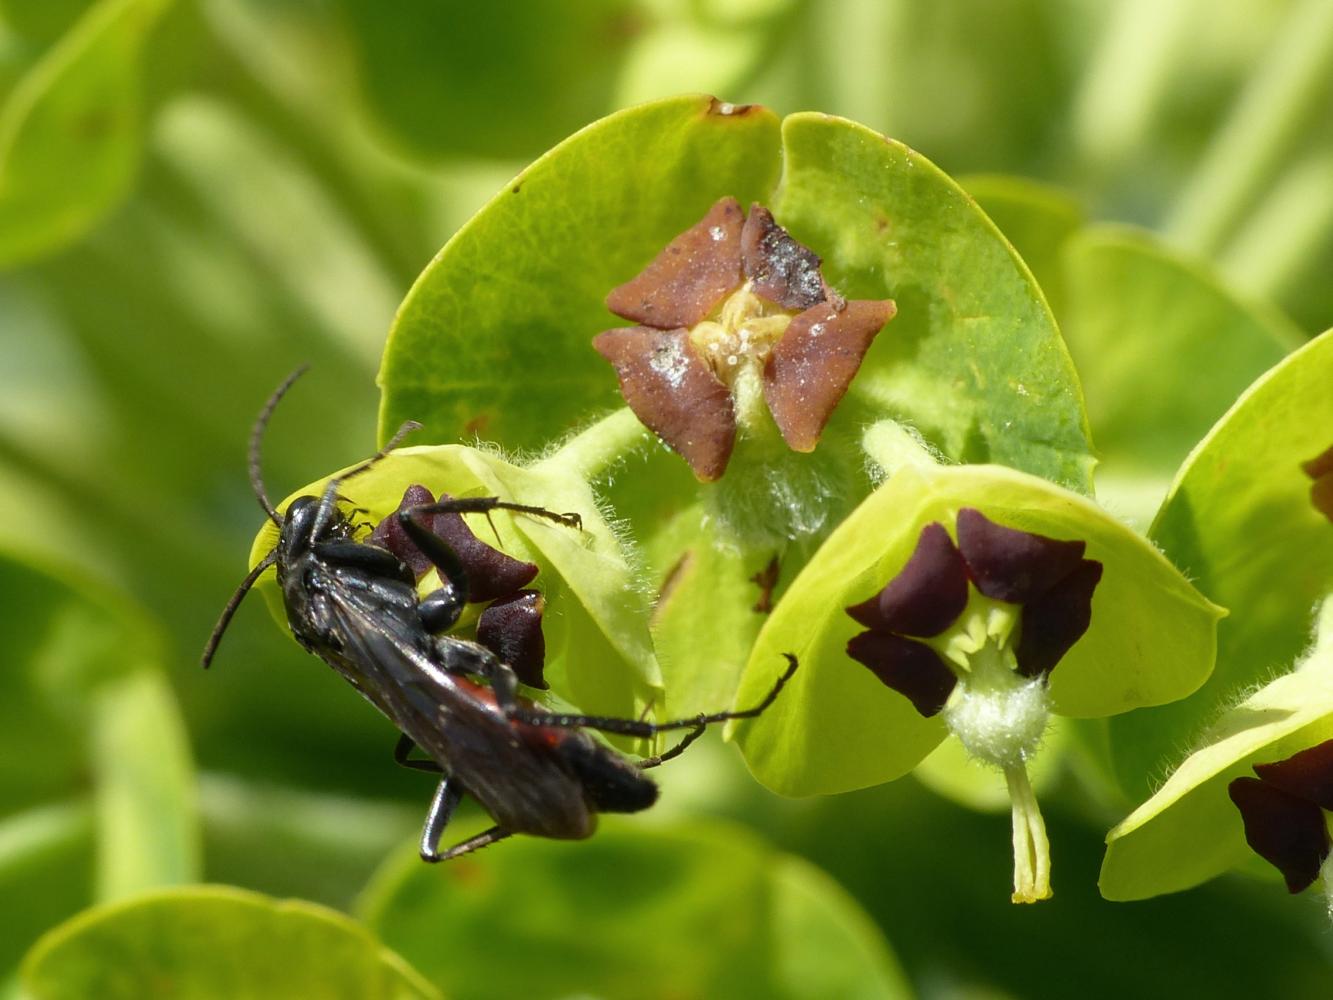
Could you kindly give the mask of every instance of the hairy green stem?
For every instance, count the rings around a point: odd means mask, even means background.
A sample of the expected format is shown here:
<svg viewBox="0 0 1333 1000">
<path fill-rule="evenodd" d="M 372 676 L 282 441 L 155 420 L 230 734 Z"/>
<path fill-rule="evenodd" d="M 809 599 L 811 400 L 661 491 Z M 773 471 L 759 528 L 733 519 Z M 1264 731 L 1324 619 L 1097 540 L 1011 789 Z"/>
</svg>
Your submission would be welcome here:
<svg viewBox="0 0 1333 1000">
<path fill-rule="evenodd" d="M 534 469 L 545 471 L 557 470 L 584 479 L 595 478 L 629 454 L 651 440 L 652 434 L 638 419 L 628 407 L 622 407 L 573 436 L 554 452 L 534 465 Z"/>
<path fill-rule="evenodd" d="M 862 434 L 862 449 L 871 462 L 881 470 L 886 478 L 904 466 L 915 465 L 935 465 L 939 463 L 923 440 L 909 429 L 891 419 L 884 419 L 869 425 Z"/>
</svg>

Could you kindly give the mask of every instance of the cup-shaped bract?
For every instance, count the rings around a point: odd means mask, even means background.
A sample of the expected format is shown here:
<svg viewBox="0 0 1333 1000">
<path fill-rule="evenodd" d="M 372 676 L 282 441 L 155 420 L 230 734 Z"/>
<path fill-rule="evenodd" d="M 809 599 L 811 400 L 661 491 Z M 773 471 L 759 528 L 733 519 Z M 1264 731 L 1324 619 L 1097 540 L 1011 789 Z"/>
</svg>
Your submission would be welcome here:
<svg viewBox="0 0 1333 1000">
<path fill-rule="evenodd" d="M 1319 806 L 1324 796 L 1309 794 L 1309 788 L 1287 788 L 1272 768 L 1333 738 L 1333 600 L 1328 600 L 1321 615 L 1319 641 L 1292 671 L 1259 689 L 1219 717 L 1158 791 L 1110 831 L 1099 883 L 1103 896 L 1115 900 L 1134 900 L 1188 889 L 1236 867 L 1275 876 L 1276 870 L 1260 860 L 1247 843 L 1246 818 L 1240 806 L 1249 807 L 1246 787 L 1252 780 L 1281 791 L 1295 791 L 1306 806 Z M 1290 842 L 1302 839 L 1301 816 L 1291 824 L 1281 822 L 1280 839 Z M 1264 847 L 1266 831 L 1255 829 L 1255 842 Z M 1296 891 L 1309 879 L 1294 883 L 1288 874 L 1289 887 Z M 1240 801 L 1228 791 L 1240 781 Z M 1315 832 L 1322 830 L 1327 819 L 1321 812 Z"/>
<path fill-rule="evenodd" d="M 1148 543 L 1087 500 L 1040 479 L 997 466 L 923 466 L 902 467 L 837 528 L 787 590 L 760 633 L 738 695 L 738 703 L 754 697 L 771 681 L 779 651 L 794 652 L 803 663 L 786 696 L 759 719 L 732 726 L 753 773 L 773 790 L 792 795 L 825 794 L 874 785 L 906 774 L 945 737 L 945 726 L 937 717 L 923 717 L 906 697 L 888 689 L 847 655 L 847 643 L 865 628 L 845 611 L 875 594 L 907 564 L 927 524 L 955 525 L 960 509 L 973 508 L 1000 525 L 1052 538 L 1083 541 L 1087 558 L 1101 563 L 1104 571 L 1091 599 L 1091 623 L 1048 675 L 1050 706 L 1054 714 L 1093 719 L 1178 699 L 1198 688 L 1212 670 L 1216 622 L 1225 613 L 1206 599 Z"/>
</svg>

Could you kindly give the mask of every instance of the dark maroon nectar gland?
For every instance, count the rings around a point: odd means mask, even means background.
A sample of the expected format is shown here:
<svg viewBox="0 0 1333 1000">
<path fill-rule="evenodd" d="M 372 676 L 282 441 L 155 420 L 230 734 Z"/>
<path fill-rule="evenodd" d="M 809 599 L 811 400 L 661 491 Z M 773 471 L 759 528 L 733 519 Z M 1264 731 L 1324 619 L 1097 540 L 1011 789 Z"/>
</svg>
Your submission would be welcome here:
<svg viewBox="0 0 1333 1000">
<path fill-rule="evenodd" d="M 938 521 L 923 527 L 916 548 L 899 574 L 870 598 L 846 610 L 866 630 L 848 641 L 848 655 L 871 670 L 880 681 L 908 699 L 923 717 L 939 715 L 972 757 L 1003 771 L 1012 802 L 1015 859 L 1014 902 L 1033 902 L 1049 897 L 1049 847 L 1043 822 L 1025 768 L 1039 747 L 1049 719 L 1048 677 L 1061 658 L 1087 630 L 1091 617 L 1091 599 L 1102 572 L 1101 563 L 1084 558 L 1085 542 L 1063 541 L 998 525 L 973 508 L 961 508 L 956 519 L 957 544 Z"/>
<path fill-rule="evenodd" d="M 779 226 L 766 208 L 754 204 L 747 218 L 733 197 L 715 203 L 702 220 L 675 238 L 638 276 L 609 293 L 606 306 L 614 313 L 641 325 L 605 331 L 594 339 L 594 347 L 615 367 L 623 397 L 641 421 L 684 458 L 700 481 L 713 481 L 723 476 L 738 438 L 769 434 L 768 414 L 787 447 L 800 452 L 813 451 L 831 414 L 847 390 L 873 340 L 896 311 L 892 300 L 844 301 L 822 278 L 820 258 Z"/>
<path fill-rule="evenodd" d="M 1333 809 L 1333 740 L 1329 740 L 1277 762 L 1253 765 L 1258 778 L 1242 777 L 1234 779 L 1228 787 L 1229 796 L 1242 815 L 1247 845 L 1281 872 L 1291 893 L 1301 892 L 1323 876 L 1333 915 L 1333 879 L 1326 870 L 1331 844 L 1325 812 Z"/>
<path fill-rule="evenodd" d="M 1312 503 L 1316 509 L 1333 523 L 1333 444 L 1328 449 L 1309 461 L 1302 463 L 1302 469 L 1313 481 L 1310 492 Z"/>
<path fill-rule="evenodd" d="M 451 512 L 423 516 L 424 528 L 448 545 L 459 561 L 459 575 L 464 576 L 468 604 L 492 603 L 482 610 L 476 624 L 476 641 L 499 657 L 525 685 L 544 690 L 549 688 L 544 678 L 545 642 L 540 624 L 546 603 L 538 591 L 522 589 L 537 576 L 539 569 L 534 563 L 518 560 L 478 539 L 460 514 Z M 418 583 L 435 566 L 406 533 L 399 517 L 403 512 L 438 502 L 423 484 L 409 485 L 398 508 L 375 527 L 367 541 L 387 549 L 413 571 Z M 457 589 L 459 582 L 441 578 L 443 590 Z M 448 494 L 440 494 L 438 503 L 451 500 Z"/>
</svg>

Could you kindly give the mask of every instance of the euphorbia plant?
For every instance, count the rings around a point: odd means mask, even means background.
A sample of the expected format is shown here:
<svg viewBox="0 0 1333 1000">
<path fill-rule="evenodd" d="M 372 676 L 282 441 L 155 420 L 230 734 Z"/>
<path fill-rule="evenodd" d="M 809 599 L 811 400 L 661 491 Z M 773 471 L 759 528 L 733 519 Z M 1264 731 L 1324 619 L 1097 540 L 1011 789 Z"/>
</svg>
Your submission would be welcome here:
<svg viewBox="0 0 1333 1000">
<path fill-rule="evenodd" d="M 444 466 L 462 464 L 481 488 L 518 501 L 575 510 L 599 528 L 580 560 L 552 566 L 536 583 L 553 606 L 548 621 L 591 619 L 596 642 L 555 642 L 551 687 L 585 709 L 623 712 L 652 700 L 655 711 L 682 715 L 733 696 L 742 663 L 750 662 L 750 685 L 787 651 L 814 663 L 782 716 L 815 714 L 816 725 L 750 727 L 741 742 L 758 776 L 783 792 L 831 791 L 886 780 L 908 770 L 949 731 L 1006 777 L 1015 813 L 1016 900 L 1049 894 L 1046 837 L 1026 773 L 1052 713 L 1096 717 L 1184 696 L 1208 676 L 1217 611 L 1154 551 L 1078 495 L 1088 490 L 1091 459 L 1077 380 L 1039 290 L 1013 252 L 960 189 L 915 153 L 849 122 L 810 114 L 779 121 L 762 108 L 684 97 L 620 113 L 571 138 L 520 176 L 443 250 L 405 302 L 385 353 L 383 427 L 415 418 L 435 437 L 482 432 L 509 446 L 535 445 L 616 401 L 616 383 L 629 409 L 613 410 L 526 467 L 468 449 L 408 449 L 348 486 L 349 498 L 383 518 L 410 484 L 456 493 L 468 486 Z M 850 762 L 813 748 L 811 734 L 827 724 L 818 693 L 833 669 L 879 678 L 919 717 L 858 720 L 867 698 L 838 727 L 872 749 Z M 648 551 L 648 581 L 631 579 L 632 551 L 599 521 L 592 486 L 602 488 Z M 905 598 L 928 617 L 898 614 L 914 574 L 894 579 L 915 546 L 929 581 Z M 632 656 L 588 664 L 616 632 L 636 633 Z M 547 528 L 518 521 L 520 552 L 545 544 Z M 817 582 L 850 549 L 861 563 L 846 579 Z M 839 636 L 836 667 L 810 637 L 826 627 Z M 645 603 L 616 608 L 622 594 L 657 590 L 650 625 Z M 684 459 L 658 452 L 637 465 L 651 431 Z M 1125 638 L 1147 630 L 1164 634 L 1150 655 Z M 802 572 L 802 566 L 846 511 L 856 510 Z M 789 587 L 757 643 L 753 640 L 773 597 Z M 595 676 L 621 693 L 615 699 L 576 678 Z M 603 307 L 640 325 L 610 329 Z M 950 469 L 935 460 L 1001 463 Z M 612 677 L 630 663 L 638 687 Z M 541 365 L 511 364 L 539 348 Z"/>
</svg>

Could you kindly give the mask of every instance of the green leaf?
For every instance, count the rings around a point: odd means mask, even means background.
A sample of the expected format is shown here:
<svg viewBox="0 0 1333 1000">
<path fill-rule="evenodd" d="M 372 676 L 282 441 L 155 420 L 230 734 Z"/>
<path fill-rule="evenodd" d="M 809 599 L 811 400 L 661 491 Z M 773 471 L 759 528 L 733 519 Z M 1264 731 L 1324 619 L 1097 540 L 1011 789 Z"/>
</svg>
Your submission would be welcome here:
<svg viewBox="0 0 1333 1000">
<path fill-rule="evenodd" d="M 150 887 L 187 882 L 198 876 L 200 847 L 195 805 L 194 774 L 185 729 L 168 683 L 155 671 L 140 670 L 97 693 L 90 734 L 91 769 L 95 778 L 95 803 L 98 825 L 98 899 L 116 899 Z"/>
<path fill-rule="evenodd" d="M 1065 279 L 1062 266 L 1062 251 L 1067 240 L 1085 224 L 1085 217 L 1080 201 L 1066 191 L 1022 177 L 995 175 L 977 175 L 959 178 L 960 185 L 972 196 L 1018 252 L 1033 274 L 1057 318 L 1063 317 L 1066 303 Z M 1085 380 L 1088 372 L 1080 371 Z"/>
<path fill-rule="evenodd" d="M 543 623 L 547 644 L 547 678 L 553 690 L 590 713 L 632 717 L 641 712 L 661 683 L 647 628 L 647 604 L 622 544 L 600 512 L 590 488 L 577 470 L 553 459 L 523 469 L 487 452 L 456 445 L 399 449 L 341 487 L 339 492 L 373 524 L 396 510 L 408 485 L 418 484 L 455 496 L 487 495 L 582 516 L 582 531 L 538 519 L 496 510 L 491 516 L 502 550 L 517 558 L 535 561 L 542 571 L 532 585 L 543 592 L 548 604 Z M 257 565 L 277 544 L 277 527 L 267 522 L 254 540 L 249 565 Z M 287 621 L 274 573 L 265 573 L 259 584 L 275 617 L 285 628 Z M 468 515 L 468 522 L 479 538 L 494 542 L 486 515 Z M 299 495 L 320 495 L 330 476 L 299 490 L 278 506 L 280 511 Z M 439 585 L 432 574 L 422 581 L 423 592 Z M 562 457 L 572 462 L 576 451 Z"/>
<path fill-rule="evenodd" d="M 203 886 L 164 892 L 88 911 L 47 934 L 26 956 L 20 975 L 24 1000 L 81 1000 L 94 996 L 108 1000 L 139 1000 L 145 996 L 168 995 L 178 998 L 257 997 L 347 998 L 351 1000 L 404 1000 L 408 998 L 437 998 L 441 995 L 361 926 L 333 910 L 300 901 L 281 901 L 229 887 Z"/>
<path fill-rule="evenodd" d="M 1053 537 L 1086 540 L 1088 558 L 1102 561 L 1105 571 L 1093 597 L 1091 626 L 1050 675 L 1051 710 L 1071 717 L 1099 717 L 1180 698 L 1197 688 L 1212 670 L 1215 623 L 1223 612 L 1206 600 L 1144 540 L 1089 501 L 1037 478 L 996 466 L 949 467 L 924 465 L 901 468 L 837 528 L 792 584 L 760 634 L 740 686 L 737 702 L 758 701 L 781 669 L 783 653 L 795 653 L 802 665 L 777 702 L 757 720 L 732 725 L 750 768 L 760 782 L 784 794 L 803 795 L 845 791 L 891 780 L 908 772 L 945 737 L 941 718 L 922 718 L 909 702 L 845 655 L 846 642 L 862 629 L 844 610 L 878 590 L 906 564 L 923 526 L 936 520 L 951 528 L 960 507 L 973 506 L 1004 525 Z"/>
<path fill-rule="evenodd" d="M 449 995 L 461 998 L 580 995 L 654 998 L 724 996 L 879 998 L 911 996 L 895 962 L 875 927 L 832 880 L 800 859 L 777 853 L 742 829 L 718 825 L 654 828 L 639 821 L 608 818 L 593 839 L 576 844 L 526 837 L 436 869 L 406 852 L 389 862 L 371 884 L 360 907 L 371 927 Z M 495 941 L 504 941 L 523 961 L 495 961 Z"/>
<path fill-rule="evenodd" d="M 1224 714 L 1203 738 L 1202 745 L 1187 758 L 1156 793 L 1110 831 L 1099 883 L 1103 896 L 1114 901 L 1140 899 L 1190 888 L 1257 857 L 1247 847 L 1241 815 L 1228 796 L 1227 785 L 1238 776 L 1253 776 L 1251 764 L 1277 762 L 1333 737 L 1333 641 L 1333 614 L 1327 614 L 1322 647 L 1288 675 L 1276 679 Z M 1266 865 L 1258 869 L 1277 874 Z"/>
<path fill-rule="evenodd" d="M 95 0 L 47 0 L 39 4 L 26 3 L 21 0 L 0 0 L 0 20 L 4 21 L 6 29 L 32 43 L 46 46 L 57 40 L 92 4 Z"/>
<path fill-rule="evenodd" d="M 93 896 L 94 825 L 91 810 L 82 802 L 64 802 L 6 815 L 0 822 L 0 898 L 23 901 L 23 905 L 0 906 L 0 982 L 16 967 L 27 947 L 49 928 L 84 907 Z"/>
<path fill-rule="evenodd" d="M 1310 481 L 1299 465 L 1333 444 L 1333 332 L 1325 333 L 1294 353 L 1253 383 L 1197 447 L 1182 467 L 1150 531 L 1150 538 L 1208 597 L 1230 608 L 1233 615 L 1219 626 L 1217 670 L 1199 692 L 1187 701 L 1110 720 L 1112 756 L 1121 785 L 1136 799 L 1148 794 L 1152 778 L 1164 772 L 1178 757 L 1178 748 L 1192 740 L 1238 693 L 1265 679 L 1274 665 L 1293 662 L 1306 640 L 1312 607 L 1333 585 L 1333 526 L 1310 504 Z"/>
<path fill-rule="evenodd" d="M 57 44 L 18 82 L 0 113 L 0 266 L 11 265 L 54 250 L 82 236 L 126 194 L 137 166 L 141 145 L 139 53 L 148 32 L 171 0 L 102 0 L 83 15 Z"/>
<path fill-rule="evenodd" d="M 1202 263 L 1169 251 L 1147 234 L 1122 227 L 1102 226 L 1085 230 L 1068 242 L 1065 260 L 1070 302 L 1065 331 L 1084 380 L 1093 435 L 1104 460 L 1098 472 L 1098 496 L 1145 527 L 1182 460 L 1247 386 L 1304 339 L 1299 330 L 1273 308 L 1239 299 Z"/>
<path fill-rule="evenodd" d="M 10 553 L 0 552 L 0 655 L 5 696 L 0 702 L 0 801 L 11 815 L 0 827 L 0 878 L 20 899 L 36 873 L 45 873 L 41 904 L 26 907 L 13 936 L 0 936 L 20 950 L 40 931 L 94 899 L 114 899 L 147 887 L 193 881 L 199 870 L 199 842 L 190 754 L 172 691 L 157 669 L 163 658 L 160 637 L 137 608 L 79 578 Z"/>
<path fill-rule="evenodd" d="M 377 725 L 380 753 L 360 760 L 380 791 L 373 798 L 347 791 L 328 792 L 276 782 L 268 773 L 254 780 L 213 772 L 202 774 L 199 781 L 200 809 L 205 828 L 209 878 L 247 886 L 277 896 L 293 896 L 345 910 L 364 886 L 367 875 L 410 835 L 419 832 L 431 789 L 428 776 L 411 775 L 417 780 L 401 783 L 404 793 L 417 786 L 414 800 L 387 799 L 383 796 L 399 787 L 384 759 L 385 729 Z M 339 766 L 354 767 L 363 754 L 355 746 L 336 756 Z M 334 692 L 345 697 L 347 692 L 334 683 Z"/>
<path fill-rule="evenodd" d="M 600 0 L 572 5 L 555 0 L 536 0 L 525 5 L 522 18 L 503 8 L 479 4 L 443 4 L 430 0 L 400 0 L 391 17 L 373 0 L 343 0 L 366 106 L 388 136 L 407 151 L 429 159 L 445 157 L 526 157 L 559 140 L 564 135 L 610 108 L 619 70 L 640 16 L 632 0 Z"/>
</svg>

